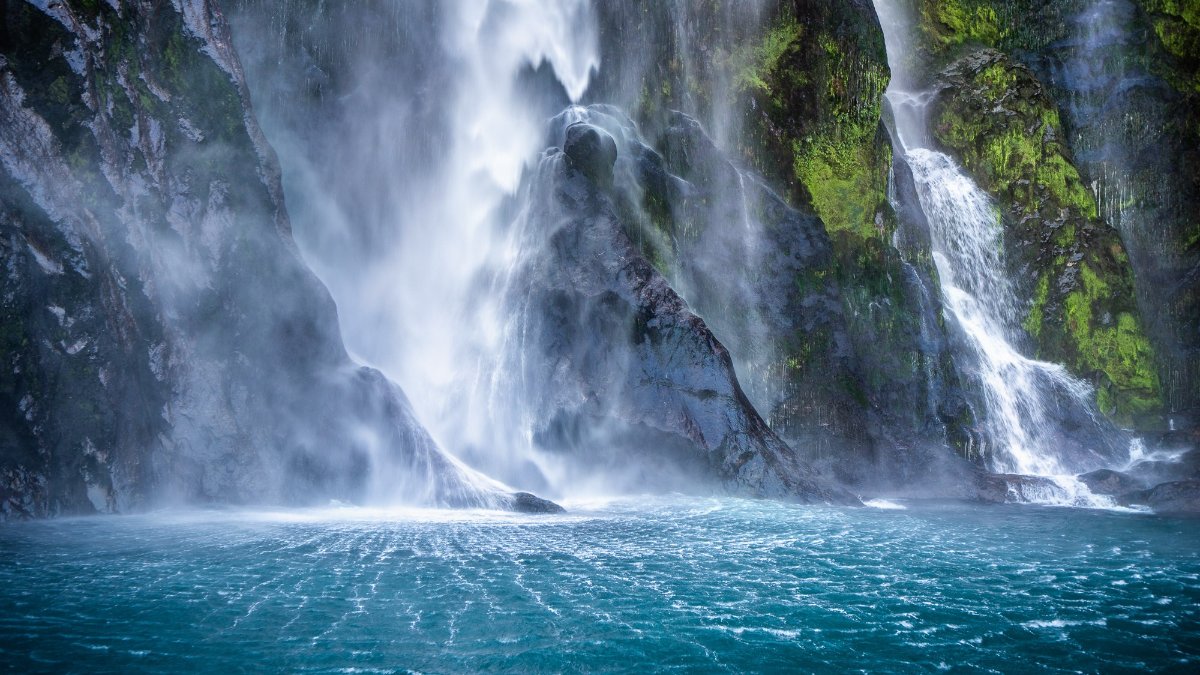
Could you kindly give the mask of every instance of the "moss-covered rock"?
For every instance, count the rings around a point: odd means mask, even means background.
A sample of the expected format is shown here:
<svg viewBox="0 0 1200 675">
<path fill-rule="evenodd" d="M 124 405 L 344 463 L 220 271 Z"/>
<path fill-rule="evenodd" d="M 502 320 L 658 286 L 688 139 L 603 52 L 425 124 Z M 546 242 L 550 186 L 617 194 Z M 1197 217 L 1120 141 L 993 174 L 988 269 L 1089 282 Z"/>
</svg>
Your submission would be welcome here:
<svg viewBox="0 0 1200 675">
<path fill-rule="evenodd" d="M 1158 412 L 1161 404 L 1153 351 L 1140 322 L 1128 259 L 1117 232 L 1099 219 L 1095 197 L 1083 184 L 1066 145 L 1057 109 L 1045 88 L 1026 67 L 993 50 L 984 49 L 962 58 L 941 74 L 931 117 L 935 139 L 964 165 L 984 189 L 996 198 L 1004 214 L 1007 261 L 1028 302 L 1023 325 L 1033 340 L 1038 358 L 1067 364 L 1074 373 L 1090 378 L 1097 387 L 1099 407 L 1120 422 L 1128 425 L 1137 418 Z"/>
<path fill-rule="evenodd" d="M 829 231 L 835 257 L 834 276 L 839 288 L 856 361 L 852 391 L 867 412 L 868 428 L 884 456 L 903 454 L 906 447 L 950 442 L 968 455 L 971 420 L 964 407 L 950 401 L 957 398 L 958 378 L 946 348 L 934 280 L 935 273 L 926 247 L 909 247 L 903 255 L 892 244 L 899 222 L 888 201 L 888 181 L 893 162 L 890 139 L 882 126 L 883 99 L 890 77 L 881 31 L 872 8 L 859 3 L 786 3 L 775 23 L 779 26 L 799 25 L 798 36 L 778 58 L 763 61 L 756 80 L 754 124 L 748 125 L 752 140 L 759 144 L 760 170 L 787 186 L 797 203 L 811 205 Z M 783 166 L 790 157 L 791 175 L 781 174 L 771 163 Z M 776 44 L 769 33 L 763 44 Z"/>
<path fill-rule="evenodd" d="M 1140 0 L 1140 5 L 1148 17 L 1161 48 L 1173 58 L 1161 68 L 1160 72 L 1181 92 L 1200 95 L 1200 0 Z"/>
</svg>

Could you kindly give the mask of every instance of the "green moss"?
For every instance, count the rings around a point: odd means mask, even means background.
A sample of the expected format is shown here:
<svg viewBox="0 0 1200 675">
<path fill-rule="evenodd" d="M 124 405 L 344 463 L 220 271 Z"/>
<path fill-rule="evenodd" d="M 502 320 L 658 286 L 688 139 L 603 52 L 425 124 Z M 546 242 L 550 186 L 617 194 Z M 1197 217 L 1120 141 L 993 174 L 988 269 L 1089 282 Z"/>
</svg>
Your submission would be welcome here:
<svg viewBox="0 0 1200 675">
<path fill-rule="evenodd" d="M 1049 292 L 1049 275 L 1043 275 L 1039 280 L 1036 289 L 1032 306 L 1023 324 L 1026 331 L 1035 338 L 1040 336 L 1045 316 L 1045 309 Z"/>
<path fill-rule="evenodd" d="M 1007 28 L 1003 25 L 994 9 L 986 3 L 969 0 L 938 0 L 924 3 L 924 19 L 932 28 L 935 37 L 944 48 L 970 42 L 990 46 L 994 46 L 1007 35 Z"/>
<path fill-rule="evenodd" d="M 969 168 L 983 174 L 993 190 L 1026 204 L 1031 212 L 1046 206 L 1071 208 L 1088 218 L 1097 218 L 1098 208 L 1093 195 L 1084 185 L 1076 168 L 1062 154 L 1066 151 L 1056 142 L 1046 142 L 1046 136 L 1061 137 L 1062 132 L 1057 113 L 1045 103 L 1028 102 L 1034 109 L 1026 113 L 1041 121 L 1031 132 L 1020 120 L 1010 125 L 985 117 L 984 121 L 966 119 L 953 105 L 943 108 L 937 122 L 940 139 L 958 152 Z M 997 76 L 993 65 L 978 76 L 988 89 L 984 95 L 985 100 L 991 99 L 992 87 L 1012 87 L 1016 80 Z"/>
<path fill-rule="evenodd" d="M 865 146 L 860 135 L 852 133 L 840 138 L 832 134 L 828 137 L 796 141 L 794 145 L 794 168 L 797 178 L 808 188 L 813 206 L 830 231 L 849 230 L 865 237 L 878 236 L 873 218 L 880 207 L 884 197 L 880 189 L 881 181 L 873 167 L 875 160 L 870 146 Z"/>
<path fill-rule="evenodd" d="M 1200 0 L 1141 0 L 1144 9 L 1150 17 L 1154 32 L 1163 50 L 1174 58 L 1175 63 L 1163 73 L 1174 86 L 1184 92 L 1200 93 Z"/>
<path fill-rule="evenodd" d="M 1104 393 L 1105 399 L 1097 398 L 1097 403 L 1105 413 L 1116 409 L 1120 420 L 1159 408 L 1161 404 L 1153 350 L 1136 317 L 1128 312 L 1122 312 L 1108 326 L 1100 325 L 1096 316 L 1096 309 L 1109 301 L 1112 289 L 1109 284 L 1086 264 L 1080 267 L 1082 288 L 1068 295 L 1065 302 L 1066 327 L 1078 348 L 1075 367 L 1079 371 L 1101 371 L 1117 391 L 1111 391 L 1104 385 L 1097 390 Z"/>
<path fill-rule="evenodd" d="M 785 54 L 794 49 L 803 34 L 803 28 L 792 16 L 787 18 L 770 28 L 760 43 L 747 52 L 742 52 L 734 57 L 741 65 L 735 77 L 735 86 L 742 91 L 753 90 L 770 95 L 773 93 L 771 85 L 767 81 L 776 70 Z"/>
<path fill-rule="evenodd" d="M 891 163 L 890 146 L 875 144 L 881 110 L 878 97 L 864 101 L 865 96 L 851 96 L 851 89 L 868 94 L 881 94 L 887 85 L 888 76 L 886 72 L 846 53 L 830 36 L 822 34 L 817 40 L 830 73 L 824 85 L 825 119 L 811 134 L 793 141 L 793 167 L 796 179 L 807 189 L 813 206 L 830 231 L 852 231 L 866 238 L 880 235 L 875 224 L 875 215 L 886 202 L 886 167 Z M 860 81 L 852 83 L 847 81 L 848 73 L 860 73 Z"/>
</svg>

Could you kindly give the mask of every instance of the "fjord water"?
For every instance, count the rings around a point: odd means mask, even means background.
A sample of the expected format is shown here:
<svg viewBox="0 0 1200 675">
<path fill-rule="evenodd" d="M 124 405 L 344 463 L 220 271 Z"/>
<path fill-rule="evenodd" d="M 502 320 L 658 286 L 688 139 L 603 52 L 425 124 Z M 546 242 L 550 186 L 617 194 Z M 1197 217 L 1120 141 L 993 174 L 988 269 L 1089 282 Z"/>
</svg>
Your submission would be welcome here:
<svg viewBox="0 0 1200 675">
<path fill-rule="evenodd" d="M 909 505 L 908 509 L 794 507 L 770 502 L 679 497 L 571 504 L 571 514 L 541 518 L 485 512 L 327 510 L 280 513 L 187 513 L 20 524 L 0 530 L 0 659 L 22 673 L 76 668 L 114 672 L 243 671 L 399 672 L 636 670 L 645 667 L 730 671 L 1044 671 L 1190 670 L 1200 655 L 1200 531 L 1189 521 L 1143 515 L 1028 506 Z"/>
</svg>

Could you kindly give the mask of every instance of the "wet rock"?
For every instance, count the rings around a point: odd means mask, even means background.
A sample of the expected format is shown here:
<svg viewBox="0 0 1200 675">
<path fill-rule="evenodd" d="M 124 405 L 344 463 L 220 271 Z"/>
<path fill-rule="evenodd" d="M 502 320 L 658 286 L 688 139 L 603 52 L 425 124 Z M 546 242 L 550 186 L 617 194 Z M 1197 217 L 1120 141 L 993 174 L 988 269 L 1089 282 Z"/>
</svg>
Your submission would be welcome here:
<svg viewBox="0 0 1200 675">
<path fill-rule="evenodd" d="M 563 149 L 572 166 L 581 172 L 600 187 L 612 185 L 614 164 L 618 153 L 615 139 L 605 129 L 583 122 L 579 122 L 566 127 Z"/>
<path fill-rule="evenodd" d="M 499 367 L 526 388 L 517 398 L 529 407 L 533 438 L 541 450 L 562 458 L 562 465 L 584 477 L 605 476 L 606 484 L 628 490 L 728 491 L 735 494 L 810 502 L 858 503 L 858 499 L 819 476 L 814 467 L 770 429 L 741 388 L 728 351 L 650 262 L 629 234 L 636 231 L 620 201 L 622 190 L 606 190 L 578 169 L 583 159 L 599 155 L 603 167 L 614 155 L 594 126 L 577 124 L 576 159 L 552 150 L 529 180 L 528 200 L 517 226 L 529 243 L 509 284 L 508 313 L 522 318 L 519 349 L 512 350 L 513 361 Z M 657 164 L 645 148 L 621 152 L 615 175 L 622 180 L 640 180 L 639 173 Z M 606 123 L 632 125 L 609 110 L 595 111 L 593 119 Z M 676 182 L 658 173 L 661 186 Z"/>
<path fill-rule="evenodd" d="M 511 503 L 511 510 L 522 513 L 539 514 L 545 514 L 564 513 L 566 509 L 555 503 L 526 492 L 518 492 L 510 495 Z"/>
<path fill-rule="evenodd" d="M 1148 506 L 1157 513 L 1166 514 L 1200 514 L 1200 479 L 1190 479 L 1159 484 L 1149 489 L 1126 494 L 1120 497 L 1120 503 L 1127 505 L 1141 505 Z"/>
<path fill-rule="evenodd" d="M 1001 474 L 981 473 L 976 476 L 976 499 L 988 503 L 1017 503 L 1061 501 L 1067 497 L 1066 492 L 1052 480 L 1046 477 L 1015 474 Z"/>
<path fill-rule="evenodd" d="M 1132 464 L 1126 471 L 1141 481 L 1145 485 L 1152 485 L 1190 479 L 1200 479 L 1200 451 L 1193 445 L 1179 440 L 1187 441 L 1186 437 L 1182 439 L 1173 434 L 1168 434 L 1162 439 L 1148 445 L 1145 455 Z"/>
<path fill-rule="evenodd" d="M 1101 469 L 1077 476 L 1079 480 L 1086 485 L 1092 493 L 1100 495 L 1115 496 L 1141 489 L 1145 486 L 1142 481 L 1128 474 L 1108 469 Z"/>
</svg>

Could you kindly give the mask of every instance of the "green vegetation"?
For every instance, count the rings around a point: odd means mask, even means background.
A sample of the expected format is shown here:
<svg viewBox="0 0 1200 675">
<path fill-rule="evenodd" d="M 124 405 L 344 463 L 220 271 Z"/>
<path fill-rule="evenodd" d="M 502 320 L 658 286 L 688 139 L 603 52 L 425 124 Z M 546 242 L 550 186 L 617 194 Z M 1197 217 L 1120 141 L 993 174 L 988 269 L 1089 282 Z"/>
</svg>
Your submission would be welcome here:
<svg viewBox="0 0 1200 675">
<path fill-rule="evenodd" d="M 803 33 L 803 27 L 793 18 L 789 17 L 769 29 L 759 45 L 735 56 L 736 62 L 741 64 L 735 77 L 735 86 L 740 91 L 753 90 L 772 97 L 777 97 L 783 92 L 773 91 L 767 80 L 778 68 L 781 60 L 787 52 L 795 48 Z M 777 98 L 772 98 L 775 105 L 782 105 L 782 101 Z"/>
<path fill-rule="evenodd" d="M 1073 209 L 1088 218 L 1097 217 L 1097 206 L 1093 196 L 1082 183 L 1078 171 L 1065 155 L 1067 149 L 1057 139 L 1063 136 L 1058 113 L 1049 100 L 1040 95 L 1040 86 L 1024 68 L 996 60 L 966 79 L 965 91 L 955 94 L 958 100 L 941 108 L 934 127 L 940 141 L 954 150 L 967 167 L 982 177 L 992 191 L 1025 208 L 1032 213 L 1044 207 Z M 997 106 L 1011 109 L 1016 115 L 994 115 L 987 112 Z M 993 107 L 970 105 L 970 101 L 985 102 Z M 1027 96 L 1021 92 L 1035 92 Z"/>
<path fill-rule="evenodd" d="M 1200 0 L 1141 0 L 1141 4 L 1149 16 L 1155 33 L 1163 49 L 1176 59 L 1177 63 L 1164 74 L 1175 87 L 1185 92 L 1200 93 Z"/>
<path fill-rule="evenodd" d="M 1040 336 L 1045 318 L 1045 309 L 1049 294 L 1049 275 L 1042 275 L 1038 281 L 1032 305 L 1023 324 L 1026 332 L 1036 339 Z"/>
<path fill-rule="evenodd" d="M 1107 379 L 1098 390 L 1098 403 L 1104 412 L 1117 415 L 1119 421 L 1127 422 L 1135 415 L 1151 412 L 1161 407 L 1158 379 L 1154 369 L 1154 353 L 1135 316 L 1129 312 L 1120 312 L 1106 327 L 1098 320 L 1096 308 L 1109 304 L 1112 294 L 1111 286 L 1086 264 L 1079 269 L 1083 287 L 1068 295 L 1065 301 L 1066 326 L 1077 348 L 1074 366 L 1078 372 L 1100 371 Z"/>
<path fill-rule="evenodd" d="M 874 216 L 884 205 L 880 188 L 880 179 L 872 169 L 873 160 L 871 147 L 851 133 L 839 138 L 834 134 L 821 138 L 804 141 L 797 140 L 793 146 L 795 157 L 794 169 L 797 177 L 809 190 L 814 207 L 830 231 L 849 230 L 868 238 L 878 235 L 874 222 Z M 890 157 L 881 157 L 879 161 L 890 161 Z M 884 148 L 883 153 L 891 154 Z"/>
<path fill-rule="evenodd" d="M 794 175 L 807 189 L 814 207 L 830 231 L 850 230 L 866 238 L 882 235 L 876 228 L 876 214 L 886 206 L 886 173 L 891 162 L 890 145 L 877 142 L 881 109 L 880 101 L 888 80 L 887 70 L 858 55 L 847 54 L 830 35 L 820 35 L 818 42 L 828 74 L 821 93 L 826 106 L 824 118 L 811 133 L 792 141 Z M 854 74 L 858 74 L 857 81 L 850 81 Z"/>
<path fill-rule="evenodd" d="M 962 44 L 968 42 L 991 46 L 997 44 L 1007 33 L 1007 29 L 1000 20 L 994 8 L 986 3 L 969 0 L 938 0 L 923 4 L 924 14 L 923 18 L 934 27 L 934 36 L 943 47 Z"/>
</svg>

